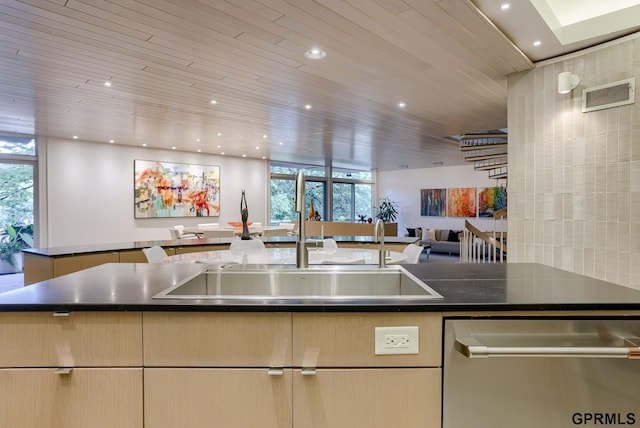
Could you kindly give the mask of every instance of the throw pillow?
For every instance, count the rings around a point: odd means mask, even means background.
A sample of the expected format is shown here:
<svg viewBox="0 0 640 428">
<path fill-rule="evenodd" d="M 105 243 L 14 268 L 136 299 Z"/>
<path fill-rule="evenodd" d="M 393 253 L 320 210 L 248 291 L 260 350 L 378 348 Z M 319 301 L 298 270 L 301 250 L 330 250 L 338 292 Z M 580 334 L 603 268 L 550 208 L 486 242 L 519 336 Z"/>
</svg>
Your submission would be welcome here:
<svg viewBox="0 0 640 428">
<path fill-rule="evenodd" d="M 437 240 L 436 239 L 436 236 L 435 229 L 429 229 L 425 228 L 423 229 L 422 240 L 433 241 Z"/>
<path fill-rule="evenodd" d="M 406 236 L 411 237 L 416 237 L 416 232 L 415 228 L 407 228 L 408 235 Z"/>
<path fill-rule="evenodd" d="M 422 234 L 422 228 L 420 227 L 416 228 L 415 229 L 415 237 L 420 238 L 421 238 Z"/>
<path fill-rule="evenodd" d="M 455 231 L 451 230 L 450 229 L 448 238 L 447 240 L 451 242 L 459 242 L 459 240 L 458 233 L 459 235 L 460 231 Z"/>
</svg>

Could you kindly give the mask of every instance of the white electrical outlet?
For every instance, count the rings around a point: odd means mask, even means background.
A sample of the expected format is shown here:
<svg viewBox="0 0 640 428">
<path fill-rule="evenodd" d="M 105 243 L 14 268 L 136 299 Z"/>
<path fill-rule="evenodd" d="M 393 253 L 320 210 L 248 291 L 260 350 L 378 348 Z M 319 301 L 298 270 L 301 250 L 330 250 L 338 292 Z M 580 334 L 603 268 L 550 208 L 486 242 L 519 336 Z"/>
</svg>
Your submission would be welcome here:
<svg viewBox="0 0 640 428">
<path fill-rule="evenodd" d="M 397 327 L 375 327 L 375 355 L 394 354 L 417 354 L 419 351 L 419 330 L 418 326 L 401 326 Z"/>
</svg>

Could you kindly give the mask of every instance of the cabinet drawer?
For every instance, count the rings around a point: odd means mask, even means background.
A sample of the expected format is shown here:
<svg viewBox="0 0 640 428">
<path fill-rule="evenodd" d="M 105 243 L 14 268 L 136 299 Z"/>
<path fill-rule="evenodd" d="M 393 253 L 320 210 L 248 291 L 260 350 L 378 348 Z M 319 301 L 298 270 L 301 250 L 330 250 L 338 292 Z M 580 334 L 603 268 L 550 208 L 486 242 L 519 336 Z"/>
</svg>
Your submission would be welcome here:
<svg viewBox="0 0 640 428">
<path fill-rule="evenodd" d="M 144 411 L 146 428 L 161 428 L 188 427 L 193 428 L 226 427 L 249 427 L 276 428 L 291 427 L 292 413 L 291 405 L 292 393 L 291 369 L 284 369 L 280 375 L 269 375 L 267 369 L 144 369 Z"/>
<path fill-rule="evenodd" d="M 132 312 L 77 312 L 65 313 L 39 312 L 8 312 L 0 314 L 0 367 L 86 367 L 109 366 L 142 366 L 142 339 L 141 314 Z"/>
<path fill-rule="evenodd" d="M 80 428 L 139 428 L 143 426 L 142 383 L 142 368 L 132 369 L 73 369 L 69 374 L 63 375 L 56 374 L 54 369 L 0 369 L 0 426 L 5 427 L 36 428 L 49 427 Z"/>
<path fill-rule="evenodd" d="M 291 314 L 279 313 L 233 313 L 145 312 L 143 319 L 144 351 L 144 366 L 213 367 L 285 367 L 291 365 Z"/>
<path fill-rule="evenodd" d="M 293 426 L 297 428 L 328 428 L 333 427 L 376 428 L 401 427 L 439 428 L 441 424 L 441 400 L 440 396 L 441 384 L 441 372 L 439 368 L 423 368 L 417 369 L 389 368 L 387 369 L 318 369 L 314 375 L 301 375 L 301 370 L 294 370 L 293 379 L 294 415 Z"/>
<path fill-rule="evenodd" d="M 439 367 L 441 363 L 442 318 L 438 315 L 419 313 L 396 314 L 390 313 L 294 313 L 293 317 L 293 363 L 294 367 Z M 419 354 L 375 355 L 375 327 L 389 327 L 392 326 L 419 326 Z"/>
</svg>

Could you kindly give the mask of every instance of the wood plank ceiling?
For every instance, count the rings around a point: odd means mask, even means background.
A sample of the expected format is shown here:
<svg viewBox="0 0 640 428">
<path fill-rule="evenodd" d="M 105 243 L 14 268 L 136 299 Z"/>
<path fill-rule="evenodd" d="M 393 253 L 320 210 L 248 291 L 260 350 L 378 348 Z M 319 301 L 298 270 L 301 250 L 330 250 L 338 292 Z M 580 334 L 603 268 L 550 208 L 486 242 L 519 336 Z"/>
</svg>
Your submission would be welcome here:
<svg viewBox="0 0 640 428">
<path fill-rule="evenodd" d="M 26 0 L 20 1 L 0 0 L 0 131 L 82 140 L 171 149 L 256 158 L 383 170 L 430 167 L 437 161 L 449 165 L 464 165 L 464 157 L 450 135 L 506 128 L 506 75 L 534 66 L 469 0 Z M 324 60 L 305 59 L 304 52 L 317 46 L 328 53 Z"/>
</svg>

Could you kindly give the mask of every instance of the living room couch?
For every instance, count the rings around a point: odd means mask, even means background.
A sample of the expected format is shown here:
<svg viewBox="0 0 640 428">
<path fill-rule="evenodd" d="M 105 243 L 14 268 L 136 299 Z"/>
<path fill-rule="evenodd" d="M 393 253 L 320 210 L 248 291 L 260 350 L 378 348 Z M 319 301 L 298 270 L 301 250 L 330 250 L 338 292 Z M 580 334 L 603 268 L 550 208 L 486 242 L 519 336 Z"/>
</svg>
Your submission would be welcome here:
<svg viewBox="0 0 640 428">
<path fill-rule="evenodd" d="M 446 253 L 451 255 L 456 254 L 460 254 L 460 243 L 459 236 L 462 231 L 454 231 L 447 229 L 408 228 L 408 232 L 407 236 L 412 236 L 421 237 L 418 245 L 425 246 L 430 243 L 431 248 L 431 252 Z"/>
</svg>

